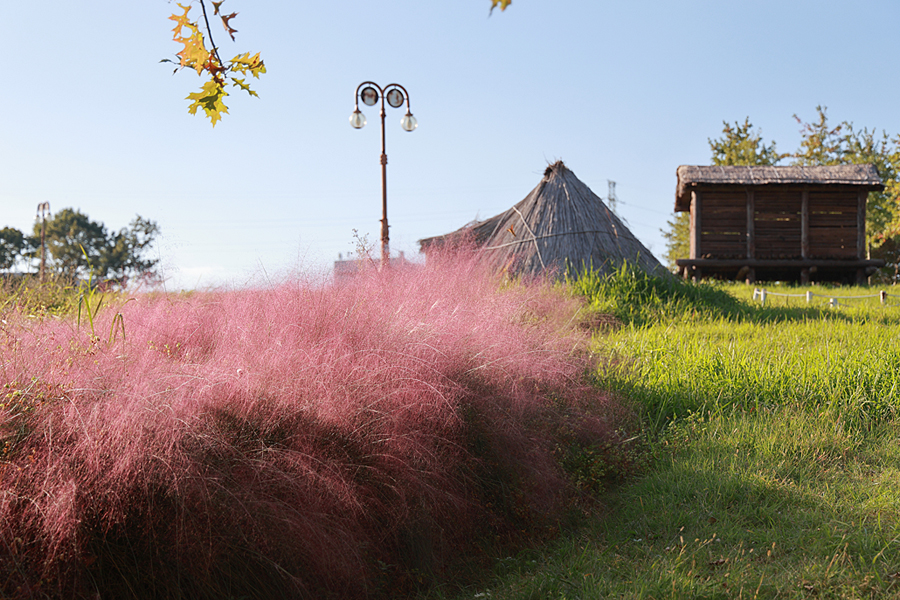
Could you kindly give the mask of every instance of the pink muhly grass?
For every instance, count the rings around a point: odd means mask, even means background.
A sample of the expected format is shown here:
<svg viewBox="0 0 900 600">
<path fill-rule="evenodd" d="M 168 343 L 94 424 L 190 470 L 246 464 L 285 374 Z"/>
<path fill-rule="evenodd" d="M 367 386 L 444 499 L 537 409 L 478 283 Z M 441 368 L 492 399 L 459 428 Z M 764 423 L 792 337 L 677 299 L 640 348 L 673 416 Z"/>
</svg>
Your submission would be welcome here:
<svg viewBox="0 0 900 600">
<path fill-rule="evenodd" d="M 457 255 L 418 269 L 366 273 L 339 285 L 315 286 L 298 279 L 267 289 L 138 298 L 101 312 L 94 327 L 100 339 L 66 321 L 8 317 L 0 350 L 0 372 L 7 394 L 0 425 L 0 499 L 0 595 L 16 597 L 116 595 L 156 597 L 364 597 L 377 594 L 388 576 L 398 582 L 407 571 L 434 572 L 475 537 L 517 515 L 524 521 L 555 510 L 567 485 L 553 457 L 552 420 L 572 411 L 554 412 L 552 399 L 571 398 L 604 409 L 609 401 L 584 385 L 586 337 L 571 323 L 578 303 L 548 284 L 502 283 L 471 260 Z M 607 435 L 616 425 L 590 427 Z M 116 317 L 124 323 L 124 336 L 114 328 Z"/>
</svg>

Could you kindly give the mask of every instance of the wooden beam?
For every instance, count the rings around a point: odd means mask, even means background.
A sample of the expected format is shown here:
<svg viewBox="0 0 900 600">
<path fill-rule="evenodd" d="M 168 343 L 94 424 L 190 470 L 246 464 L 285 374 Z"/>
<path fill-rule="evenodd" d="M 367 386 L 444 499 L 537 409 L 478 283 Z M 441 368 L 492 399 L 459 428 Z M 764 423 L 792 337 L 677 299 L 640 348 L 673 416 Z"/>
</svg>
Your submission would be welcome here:
<svg viewBox="0 0 900 600">
<path fill-rule="evenodd" d="M 692 190 L 690 213 L 690 259 L 697 259 L 701 257 L 701 246 L 700 242 L 701 234 L 701 192 Z"/>
<path fill-rule="evenodd" d="M 857 258 L 861 260 L 866 257 L 866 205 L 868 193 L 864 191 L 859 191 L 858 196 L 857 225 Z"/>
<path fill-rule="evenodd" d="M 710 258 L 708 259 L 679 259 L 675 261 L 678 266 L 691 268 L 698 267 L 729 267 L 740 268 L 746 266 L 753 268 L 780 267 L 807 268 L 856 268 L 883 267 L 886 261 L 879 259 L 851 259 L 847 260 L 837 259 L 749 259 L 742 258 L 734 259 L 720 259 Z"/>
<path fill-rule="evenodd" d="M 801 196 L 801 254 L 802 258 L 809 258 L 809 192 L 807 187 L 804 187 Z M 803 281 L 803 277 L 800 278 L 803 283 L 808 283 L 808 273 L 805 281 Z"/>
<path fill-rule="evenodd" d="M 756 249 L 755 228 L 755 199 L 754 192 L 751 188 L 746 190 L 747 198 L 747 221 L 746 225 L 747 233 L 747 258 L 755 258 Z"/>
</svg>

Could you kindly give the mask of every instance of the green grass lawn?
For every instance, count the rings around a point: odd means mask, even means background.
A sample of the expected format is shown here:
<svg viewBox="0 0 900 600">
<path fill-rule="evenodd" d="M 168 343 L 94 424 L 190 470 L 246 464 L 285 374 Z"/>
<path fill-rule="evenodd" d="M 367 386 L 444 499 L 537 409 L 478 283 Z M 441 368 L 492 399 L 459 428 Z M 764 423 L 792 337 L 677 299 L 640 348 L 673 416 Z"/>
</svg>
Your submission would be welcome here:
<svg viewBox="0 0 900 600">
<path fill-rule="evenodd" d="M 837 307 L 828 307 L 828 298 L 788 298 L 769 295 L 765 307 L 752 300 L 753 287 L 698 285 L 647 279 L 625 269 L 612 279 L 585 278 L 573 285 L 590 300 L 593 311 L 615 314 L 622 324 L 595 335 L 595 350 L 601 358 L 597 384 L 633 400 L 647 422 L 648 466 L 633 479 L 606 487 L 599 510 L 549 545 L 500 560 L 491 579 L 458 594 L 457 598 L 900 598 L 900 429 L 896 420 L 900 399 L 900 308 L 881 305 L 878 299 L 845 300 Z M 801 295 L 810 290 L 827 297 L 872 295 L 872 288 L 772 287 L 767 290 Z"/>
</svg>

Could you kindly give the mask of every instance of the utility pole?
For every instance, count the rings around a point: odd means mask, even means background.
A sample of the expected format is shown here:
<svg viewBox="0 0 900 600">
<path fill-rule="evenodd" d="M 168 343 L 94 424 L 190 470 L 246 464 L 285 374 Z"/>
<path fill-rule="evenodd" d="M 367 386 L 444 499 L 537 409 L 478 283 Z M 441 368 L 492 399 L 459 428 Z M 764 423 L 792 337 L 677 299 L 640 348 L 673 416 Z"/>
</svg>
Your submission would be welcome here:
<svg viewBox="0 0 900 600">
<path fill-rule="evenodd" d="M 43 284 L 45 276 L 45 229 L 46 219 L 50 214 L 50 206 L 49 202 L 38 203 L 37 210 L 36 220 L 40 220 L 41 224 L 41 237 L 40 241 L 41 247 L 40 262 L 39 281 Z"/>
</svg>

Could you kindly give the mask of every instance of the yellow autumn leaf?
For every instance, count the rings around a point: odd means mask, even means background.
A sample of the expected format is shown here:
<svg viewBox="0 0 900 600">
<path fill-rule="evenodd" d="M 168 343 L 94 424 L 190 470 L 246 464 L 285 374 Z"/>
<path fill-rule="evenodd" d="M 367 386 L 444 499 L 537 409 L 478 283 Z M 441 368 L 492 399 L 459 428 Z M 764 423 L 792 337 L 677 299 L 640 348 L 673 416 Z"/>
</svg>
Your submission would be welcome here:
<svg viewBox="0 0 900 600">
<path fill-rule="evenodd" d="M 233 85 L 239 87 L 244 90 L 248 92 L 251 96 L 258 97 L 258 94 L 250 88 L 250 86 L 245 83 L 245 80 L 234 77 L 232 77 Z"/>
<path fill-rule="evenodd" d="M 236 39 L 234 35 L 238 31 L 232 27 L 230 23 L 231 19 L 235 18 L 238 13 L 233 12 L 229 15 L 221 15 L 220 17 L 224 27 L 233 41 Z"/>
<path fill-rule="evenodd" d="M 498 5 L 502 12 L 507 8 L 507 6 L 511 4 L 511 0 L 491 0 L 492 4 L 491 9 L 491 14 Z"/>
<path fill-rule="evenodd" d="M 187 16 L 192 7 L 188 6 L 185 6 L 179 3 L 177 5 L 185 11 L 182 15 L 173 14 L 167 18 L 176 22 L 176 26 L 173 30 L 173 33 L 176 38 L 180 35 L 182 27 L 189 26 L 191 22 Z"/>
<path fill-rule="evenodd" d="M 179 42 L 184 44 L 184 48 L 177 54 L 181 59 L 181 66 L 186 66 L 195 69 L 199 75 L 201 74 L 210 57 L 209 51 L 207 51 L 203 42 L 202 34 L 198 32 L 196 36 L 192 38 L 188 38 Z"/>
<path fill-rule="evenodd" d="M 198 108 L 202 108 L 214 127 L 221 118 L 222 113 L 227 115 L 228 111 L 222 99 L 228 95 L 221 83 L 212 78 L 203 85 L 200 92 L 191 93 L 186 99 L 194 101 L 188 108 L 190 114 L 195 115 Z"/>
<path fill-rule="evenodd" d="M 182 50 L 175 54 L 180 58 L 180 67 L 194 68 L 199 74 L 203 72 L 204 66 L 209 58 L 209 51 L 206 50 L 203 36 L 197 24 L 189 19 L 188 14 L 191 8 L 190 6 L 185 6 L 179 3 L 178 6 L 185 10 L 182 15 L 173 14 L 169 18 L 177 23 L 173 31 L 173 41 L 183 45 Z M 183 36 L 185 28 L 189 34 Z"/>
<path fill-rule="evenodd" d="M 260 58 L 260 52 L 251 57 L 249 52 L 242 55 L 238 55 L 229 61 L 231 65 L 231 69 L 236 72 L 243 73 L 249 72 L 257 79 L 261 73 L 266 73 L 266 69 L 264 63 Z"/>
<path fill-rule="evenodd" d="M 209 75 L 209 80 L 202 86 L 201 91 L 189 94 L 189 114 L 196 114 L 201 107 L 214 126 L 228 111 L 223 100 L 229 94 L 224 90 L 230 79 L 232 86 L 241 88 L 251 95 L 258 97 L 257 93 L 247 84 L 246 79 L 234 76 L 249 74 L 256 78 L 267 71 L 259 53 L 252 55 L 248 52 L 237 56 L 223 64 L 218 53 L 218 48 L 207 48 L 205 32 L 212 45 L 212 33 L 209 28 L 205 10 L 203 14 L 205 27 L 201 26 L 200 21 L 191 19 L 190 15 L 191 5 L 177 4 L 183 12 L 179 14 L 173 14 L 168 18 L 176 23 L 173 29 L 173 40 L 182 46 L 181 50 L 176 54 L 179 59 L 179 68 L 190 67 L 202 76 Z M 217 15 L 233 40 L 236 30 L 230 25 L 237 13 L 224 14 L 221 9 L 224 0 L 210 0 Z M 160 62 L 176 62 L 165 59 Z"/>
</svg>

